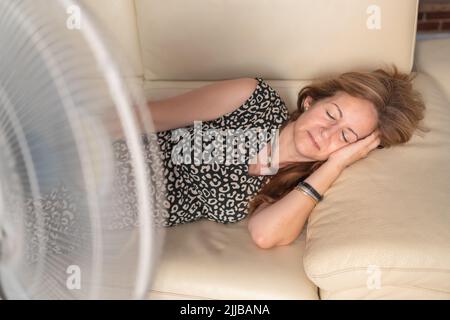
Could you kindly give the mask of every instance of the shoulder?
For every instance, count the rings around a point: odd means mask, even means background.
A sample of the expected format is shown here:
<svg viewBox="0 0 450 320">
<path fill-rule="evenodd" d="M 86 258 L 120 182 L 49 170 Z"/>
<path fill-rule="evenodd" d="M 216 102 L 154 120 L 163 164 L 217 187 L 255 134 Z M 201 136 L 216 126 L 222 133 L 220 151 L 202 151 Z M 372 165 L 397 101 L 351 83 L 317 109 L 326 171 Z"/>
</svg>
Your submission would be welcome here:
<svg viewBox="0 0 450 320">
<path fill-rule="evenodd" d="M 223 89 L 227 91 L 232 92 L 235 97 L 239 99 L 240 102 L 243 102 L 249 98 L 257 88 L 259 81 L 255 78 L 245 77 L 247 78 L 241 78 L 229 80 L 225 80 L 220 83 Z"/>
</svg>

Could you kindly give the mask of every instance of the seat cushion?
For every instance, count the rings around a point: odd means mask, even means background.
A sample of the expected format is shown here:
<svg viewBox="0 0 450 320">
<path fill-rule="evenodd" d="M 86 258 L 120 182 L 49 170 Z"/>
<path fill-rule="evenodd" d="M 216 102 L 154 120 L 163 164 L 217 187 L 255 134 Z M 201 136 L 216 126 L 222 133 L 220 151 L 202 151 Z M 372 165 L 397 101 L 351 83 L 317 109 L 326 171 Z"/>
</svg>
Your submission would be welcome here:
<svg viewBox="0 0 450 320">
<path fill-rule="evenodd" d="M 419 74 L 414 83 L 415 88 L 422 93 L 427 106 L 425 124 L 432 130 L 423 136 L 415 135 L 408 143 L 386 149 L 374 149 L 368 158 L 357 162 L 346 169 L 324 195 L 324 201 L 320 202 L 309 217 L 306 249 L 303 260 L 306 273 L 313 282 L 324 291 L 333 292 L 328 296 L 359 298 L 350 289 L 361 288 L 375 290 L 391 287 L 399 288 L 398 296 L 402 296 L 402 288 L 416 289 L 417 295 L 422 296 L 420 289 L 435 291 L 450 298 L 450 126 L 450 106 L 442 91 L 437 88 L 434 81 L 427 75 Z M 367 290 L 363 290 L 361 298 L 367 295 Z M 404 291 L 406 297 L 412 295 Z"/>
<path fill-rule="evenodd" d="M 292 245 L 266 250 L 258 248 L 253 242 L 247 229 L 248 218 L 240 222 L 226 225 L 206 220 L 166 228 L 166 241 L 154 285 L 149 297 L 153 299 L 318 299 L 317 288 L 305 275 L 302 264 L 302 256 L 305 244 L 305 230 Z M 145 81 L 144 88 L 148 100 L 165 99 L 207 85 L 211 81 Z M 308 83 L 304 81 L 263 80 L 278 92 L 291 112 L 295 109 L 297 95 L 300 88 Z"/>
<path fill-rule="evenodd" d="M 248 218 L 237 223 L 227 224 L 222 224 L 203 219 L 198 221 L 166 228 L 166 237 L 150 294 L 149 299 L 306 299 L 318 299 L 317 288 L 306 276 L 302 266 L 302 256 L 305 245 L 305 231 L 291 246 L 282 246 L 267 250 L 257 247 L 252 240 L 247 229 Z"/>
</svg>

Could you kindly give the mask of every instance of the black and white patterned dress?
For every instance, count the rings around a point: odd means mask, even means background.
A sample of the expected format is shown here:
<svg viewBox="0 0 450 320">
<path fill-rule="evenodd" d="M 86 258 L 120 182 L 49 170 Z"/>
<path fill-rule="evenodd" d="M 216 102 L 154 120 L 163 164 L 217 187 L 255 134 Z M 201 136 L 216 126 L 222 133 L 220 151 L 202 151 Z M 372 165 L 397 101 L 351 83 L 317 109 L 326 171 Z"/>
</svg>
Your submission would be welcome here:
<svg viewBox="0 0 450 320">
<path fill-rule="evenodd" d="M 180 150 L 180 134 L 177 139 L 172 138 L 176 132 L 184 134 L 184 143 L 201 144 L 203 150 L 211 149 L 220 138 L 207 140 L 202 134 L 203 142 L 194 136 L 195 124 L 187 127 L 142 135 L 146 163 L 148 172 L 157 172 L 159 175 L 152 175 L 149 179 L 157 193 L 164 189 L 165 194 L 156 194 L 156 198 L 163 195 L 164 201 L 156 201 L 153 214 L 155 225 L 166 227 L 206 219 L 225 224 L 239 221 L 247 217 L 248 203 L 268 180 L 269 176 L 253 176 L 248 173 L 248 161 L 264 147 L 265 143 L 257 144 L 256 149 L 241 154 L 243 161 L 235 163 L 205 163 L 206 161 L 197 162 L 192 159 L 181 159 L 190 161 L 173 161 L 173 153 Z M 256 78 L 259 83 L 252 94 L 240 107 L 216 119 L 201 123 L 201 133 L 212 129 L 230 131 L 234 130 L 265 129 L 268 135 L 266 141 L 270 141 L 274 133 L 289 117 L 288 109 L 276 91 L 260 78 Z M 111 222 L 107 229 L 121 229 L 138 225 L 134 175 L 130 161 L 130 154 L 125 140 L 120 139 L 113 142 L 113 149 L 117 166 L 115 170 L 117 178 L 118 193 L 114 200 L 114 210 L 110 211 Z M 72 199 L 75 192 L 67 189 L 64 185 L 61 185 L 40 200 L 46 212 L 30 212 L 29 217 L 40 215 L 55 225 L 59 225 L 58 219 L 64 219 L 64 228 L 75 228 L 78 215 Z M 254 145 L 257 137 L 253 136 L 244 142 L 246 147 Z M 26 205 L 34 211 L 33 199 Z M 162 161 L 154 161 L 156 152 Z M 226 149 L 225 154 L 233 151 Z M 163 183 L 166 188 L 159 188 Z"/>
<path fill-rule="evenodd" d="M 164 175 L 167 185 L 166 201 L 156 214 L 159 218 L 164 217 L 166 226 L 170 226 L 195 221 L 203 218 L 224 224 L 236 222 L 247 217 L 248 203 L 253 198 L 267 181 L 269 176 L 253 176 L 248 174 L 248 161 L 257 152 L 264 147 L 265 143 L 259 144 L 255 152 L 244 153 L 244 161 L 236 164 L 214 163 L 196 163 L 190 156 L 190 163 L 173 163 L 171 156 L 181 139 L 171 139 L 174 130 L 157 132 L 157 140 L 161 150 L 164 167 Z M 278 129 L 289 117 L 288 109 L 277 92 L 261 78 L 255 78 L 258 82 L 257 86 L 251 96 L 238 108 L 216 119 L 201 123 L 201 132 L 212 129 L 238 129 L 247 130 L 251 128 L 267 129 L 267 142 L 273 137 L 273 130 Z M 193 125 L 184 128 L 187 134 L 187 141 L 191 143 L 192 149 L 195 144 L 199 144 L 198 139 L 194 139 L 195 126 Z M 251 145 L 255 143 L 256 136 L 249 136 L 245 146 Z M 203 149 L 212 148 L 212 143 L 205 142 L 203 138 Z"/>
</svg>

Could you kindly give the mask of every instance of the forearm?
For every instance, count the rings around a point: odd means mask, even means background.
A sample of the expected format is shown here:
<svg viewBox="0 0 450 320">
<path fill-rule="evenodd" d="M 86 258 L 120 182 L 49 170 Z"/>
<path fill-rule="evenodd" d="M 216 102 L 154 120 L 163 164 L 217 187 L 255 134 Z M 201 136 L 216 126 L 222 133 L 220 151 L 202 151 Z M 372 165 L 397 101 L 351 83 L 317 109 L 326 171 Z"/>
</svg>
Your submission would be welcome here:
<svg viewBox="0 0 450 320">
<path fill-rule="evenodd" d="M 259 211 L 254 213 L 255 215 L 250 218 L 248 226 L 250 232 L 253 238 L 257 240 L 261 247 L 268 248 L 276 246 L 289 244 L 295 240 L 301 232 L 306 221 L 310 213 L 315 207 L 315 203 L 311 197 L 298 190 L 293 189 L 281 199 L 274 203 Z M 334 163 L 328 161 L 304 180 L 317 190 L 322 195 L 329 188 L 342 172 L 342 168 Z"/>
</svg>

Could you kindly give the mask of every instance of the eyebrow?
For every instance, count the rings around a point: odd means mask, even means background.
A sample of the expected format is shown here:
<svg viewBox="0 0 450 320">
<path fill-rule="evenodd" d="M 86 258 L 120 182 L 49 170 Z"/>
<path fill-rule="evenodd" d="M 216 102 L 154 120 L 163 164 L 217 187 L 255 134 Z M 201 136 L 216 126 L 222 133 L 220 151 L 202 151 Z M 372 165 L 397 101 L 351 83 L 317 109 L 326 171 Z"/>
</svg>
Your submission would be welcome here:
<svg viewBox="0 0 450 320">
<path fill-rule="evenodd" d="M 337 108 L 340 114 L 340 118 L 343 118 L 343 114 L 341 110 L 337 104 L 333 102 L 331 103 L 334 104 Z M 353 129 L 349 128 L 348 128 L 351 132 L 355 134 L 358 140 L 359 140 L 359 136 L 358 135 Z"/>
</svg>

